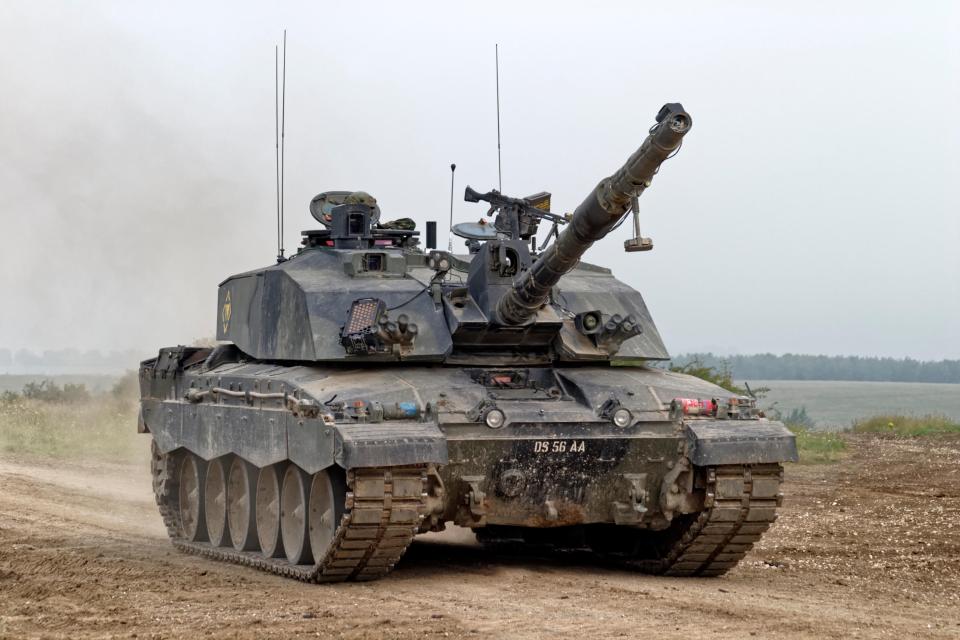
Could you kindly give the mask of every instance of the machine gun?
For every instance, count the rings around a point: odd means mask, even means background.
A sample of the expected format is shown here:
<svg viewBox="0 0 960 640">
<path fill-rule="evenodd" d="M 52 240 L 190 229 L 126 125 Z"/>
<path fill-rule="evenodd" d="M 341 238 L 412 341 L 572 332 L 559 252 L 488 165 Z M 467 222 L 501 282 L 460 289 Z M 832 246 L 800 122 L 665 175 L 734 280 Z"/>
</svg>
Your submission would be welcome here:
<svg viewBox="0 0 960 640">
<path fill-rule="evenodd" d="M 630 210 L 633 201 L 648 187 L 663 162 L 679 149 L 683 138 L 691 128 L 692 119 L 679 102 L 663 105 L 657 115 L 655 124 L 638 150 L 611 176 L 601 181 L 574 212 L 569 224 L 526 271 L 514 280 L 512 287 L 500 298 L 496 306 L 496 320 L 503 325 L 520 325 L 531 319 L 548 300 L 552 289 L 564 275 L 574 268 L 581 257 L 593 244 L 614 229 Z"/>
<path fill-rule="evenodd" d="M 558 225 L 567 224 L 567 217 L 549 212 L 551 197 L 549 192 L 542 192 L 523 198 L 516 198 L 505 195 L 494 189 L 486 193 L 479 193 L 467 185 L 463 200 L 474 203 L 482 201 L 491 204 L 486 215 L 495 216 L 494 229 L 512 240 L 520 239 L 526 241 L 536 237 L 540 221 L 545 219 L 553 222 L 555 231 Z"/>
</svg>

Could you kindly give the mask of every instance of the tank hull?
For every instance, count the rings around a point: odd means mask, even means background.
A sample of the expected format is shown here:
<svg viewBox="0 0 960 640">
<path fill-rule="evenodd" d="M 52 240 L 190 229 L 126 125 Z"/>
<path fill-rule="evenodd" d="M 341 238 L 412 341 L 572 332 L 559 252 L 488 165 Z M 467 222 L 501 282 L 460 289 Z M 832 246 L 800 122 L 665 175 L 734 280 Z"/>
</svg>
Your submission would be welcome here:
<svg viewBox="0 0 960 640">
<path fill-rule="evenodd" d="M 449 522 L 477 530 L 486 541 L 536 537 L 535 530 L 555 532 L 539 536 L 559 547 L 592 547 L 600 554 L 624 554 L 633 563 L 641 547 L 661 546 L 681 525 L 688 529 L 715 506 L 718 491 L 734 492 L 742 504 L 758 498 L 753 524 L 772 522 L 779 497 L 779 462 L 797 459 L 793 437 L 780 424 L 761 420 L 682 417 L 671 411 L 674 397 L 717 398 L 730 393 L 695 378 L 644 367 L 465 367 L 443 366 L 360 368 L 297 366 L 232 359 L 220 363 L 209 350 L 170 348 L 141 366 L 141 430 L 152 434 L 157 466 L 154 483 L 173 541 L 184 550 L 316 579 L 373 578 L 387 572 L 417 532 L 440 530 Z M 345 549 L 329 547 L 330 558 L 304 552 L 289 559 L 258 557 L 255 549 L 238 552 L 216 547 L 208 539 L 184 536 L 183 521 L 202 517 L 164 484 L 164 476 L 196 469 L 183 485 L 203 487 L 205 470 L 217 460 L 226 469 L 239 458 L 255 473 L 296 468 L 277 484 L 300 483 L 304 510 L 309 507 L 310 482 L 342 483 L 338 521 L 329 529 L 329 538 L 363 535 L 373 540 L 393 539 L 392 545 L 371 555 L 387 559 L 376 567 L 326 566 Z M 716 487 L 716 471 L 739 479 L 720 491 Z M 613 409 L 627 409 L 630 419 L 618 425 L 612 418 Z M 369 500 L 362 515 L 354 514 L 364 492 Z M 307 518 L 286 528 L 313 526 Z M 495 409 L 503 420 L 487 419 Z"/>
</svg>

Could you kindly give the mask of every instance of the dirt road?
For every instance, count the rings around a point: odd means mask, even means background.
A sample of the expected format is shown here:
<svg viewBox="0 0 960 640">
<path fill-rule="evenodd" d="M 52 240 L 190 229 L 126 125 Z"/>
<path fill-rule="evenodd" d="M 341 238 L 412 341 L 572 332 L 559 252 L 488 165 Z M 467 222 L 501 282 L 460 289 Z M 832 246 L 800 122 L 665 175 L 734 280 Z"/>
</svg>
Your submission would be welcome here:
<svg viewBox="0 0 960 640">
<path fill-rule="evenodd" d="M 788 467 L 785 505 L 780 520 L 740 567 L 718 579 L 656 578 L 594 566 L 579 560 L 498 556 L 474 544 L 468 530 L 420 537 L 391 577 L 372 583 L 324 586 L 307 585 L 241 568 L 177 554 L 166 541 L 152 499 L 145 465 L 84 465 L 0 458 L 0 638 L 340 637 L 345 638 L 602 638 L 655 636 L 693 638 L 960 637 L 960 438 L 901 441 L 852 437 L 850 459 L 841 465 Z"/>
</svg>

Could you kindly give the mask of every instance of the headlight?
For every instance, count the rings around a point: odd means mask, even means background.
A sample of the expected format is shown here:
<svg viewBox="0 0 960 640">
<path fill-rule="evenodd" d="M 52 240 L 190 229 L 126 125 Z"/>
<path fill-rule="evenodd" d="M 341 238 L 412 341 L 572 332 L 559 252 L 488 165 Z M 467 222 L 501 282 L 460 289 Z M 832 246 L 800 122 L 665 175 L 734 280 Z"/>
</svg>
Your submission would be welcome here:
<svg viewBox="0 0 960 640">
<path fill-rule="evenodd" d="M 630 425 L 632 421 L 632 415 L 628 409 L 620 408 L 613 413 L 612 422 L 618 427 L 625 427 Z"/>
<path fill-rule="evenodd" d="M 484 422 L 489 428 L 498 429 L 502 427 L 505 423 L 505 414 L 500 410 L 495 408 L 488 410 L 484 416 Z"/>
</svg>

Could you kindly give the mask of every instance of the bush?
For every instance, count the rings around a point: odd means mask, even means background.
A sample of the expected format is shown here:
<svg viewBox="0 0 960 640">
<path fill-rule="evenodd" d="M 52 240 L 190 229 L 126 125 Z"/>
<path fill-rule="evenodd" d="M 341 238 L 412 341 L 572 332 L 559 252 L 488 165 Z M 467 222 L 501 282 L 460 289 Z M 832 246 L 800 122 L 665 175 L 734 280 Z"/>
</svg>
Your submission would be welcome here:
<svg viewBox="0 0 960 640">
<path fill-rule="evenodd" d="M 795 408 L 785 415 L 778 415 L 778 419 L 780 420 L 789 426 L 795 426 L 807 429 L 814 429 L 815 425 L 815 421 L 807 414 L 805 407 L 798 408 Z"/>
<path fill-rule="evenodd" d="M 22 394 L 24 398 L 52 403 L 76 403 L 90 400 L 91 396 L 85 385 L 67 383 L 60 387 L 50 380 L 45 380 L 39 383 L 31 382 L 25 385 Z"/>
<path fill-rule="evenodd" d="M 698 359 L 695 359 L 683 365 L 670 365 L 670 371 L 693 376 L 712 383 L 721 387 L 738 395 L 750 395 L 746 389 L 736 385 L 734 381 L 732 371 L 724 362 L 719 369 L 706 365 Z"/>
<path fill-rule="evenodd" d="M 127 371 L 124 375 L 117 380 L 112 387 L 110 393 L 116 400 L 123 401 L 136 401 L 139 396 L 139 376 L 137 371 Z"/>
</svg>

